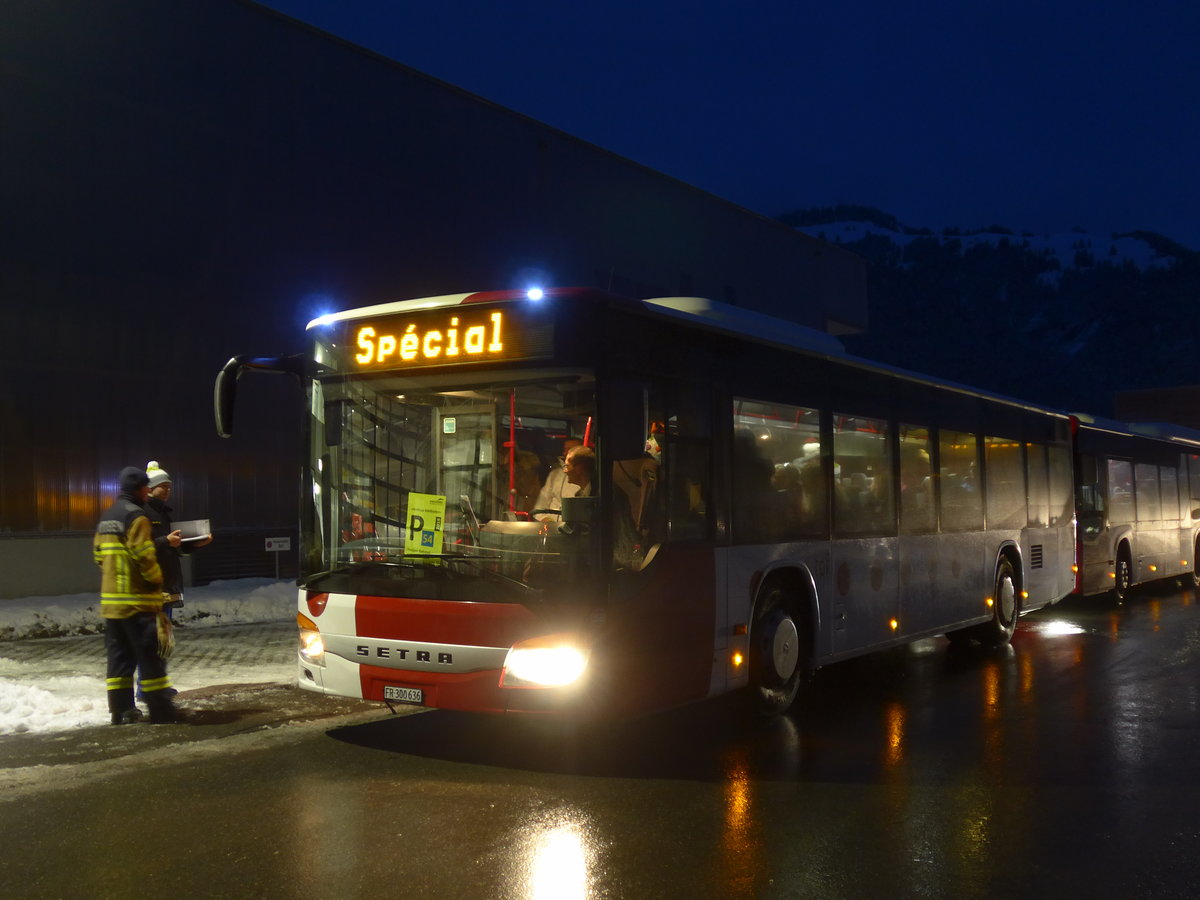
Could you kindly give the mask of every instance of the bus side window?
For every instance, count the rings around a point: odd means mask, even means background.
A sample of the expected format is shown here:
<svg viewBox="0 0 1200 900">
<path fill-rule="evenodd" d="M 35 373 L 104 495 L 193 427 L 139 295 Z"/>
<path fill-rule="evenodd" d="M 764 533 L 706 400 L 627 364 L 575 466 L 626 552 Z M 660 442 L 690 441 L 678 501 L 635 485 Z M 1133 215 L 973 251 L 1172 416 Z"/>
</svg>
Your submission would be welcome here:
<svg viewBox="0 0 1200 900">
<path fill-rule="evenodd" d="M 965 531 L 978 530 L 983 527 L 983 509 L 977 471 L 978 449 L 978 436 L 972 433 L 943 430 L 939 432 L 939 458 L 941 489 L 940 495 L 942 529 L 946 531 Z"/>
<path fill-rule="evenodd" d="M 1153 464 L 1138 463 L 1135 468 L 1135 491 L 1137 522 L 1153 522 L 1161 519 L 1162 515 L 1158 466 Z"/>
<path fill-rule="evenodd" d="M 889 426 L 885 420 L 834 413 L 833 448 L 835 464 L 834 489 L 834 528 L 837 535 L 848 536 L 863 534 L 894 534 L 896 528 Z"/>
<path fill-rule="evenodd" d="M 984 439 L 986 473 L 987 527 L 1010 529 L 1023 527 L 1028 520 L 1026 487 L 1021 455 L 1021 443 L 1015 440 L 987 435 Z"/>
<path fill-rule="evenodd" d="M 1132 463 L 1125 460 L 1107 459 L 1107 495 L 1110 524 L 1130 524 L 1136 520 Z"/>
<path fill-rule="evenodd" d="M 1056 526 L 1064 522 L 1069 522 L 1074 514 L 1071 453 L 1070 449 L 1063 445 L 1050 445 L 1048 449 L 1050 526 Z"/>
<path fill-rule="evenodd" d="M 1026 479 L 1028 487 L 1028 513 L 1027 524 L 1031 527 L 1045 527 L 1049 526 L 1050 510 L 1047 457 L 1045 445 L 1029 442 L 1026 446 Z"/>
<path fill-rule="evenodd" d="M 1172 466 L 1161 466 L 1159 470 L 1161 491 L 1162 513 L 1163 519 L 1177 522 L 1180 517 L 1179 487 L 1178 470 Z"/>
<path fill-rule="evenodd" d="M 817 409 L 734 398 L 732 497 L 733 538 L 736 543 L 751 543 L 827 535 L 828 494 L 820 440 L 820 415 Z"/>
<path fill-rule="evenodd" d="M 929 533 L 935 529 L 936 521 L 933 500 L 933 473 L 929 432 L 927 428 L 908 425 L 900 425 L 900 529 L 903 534 Z"/>
</svg>

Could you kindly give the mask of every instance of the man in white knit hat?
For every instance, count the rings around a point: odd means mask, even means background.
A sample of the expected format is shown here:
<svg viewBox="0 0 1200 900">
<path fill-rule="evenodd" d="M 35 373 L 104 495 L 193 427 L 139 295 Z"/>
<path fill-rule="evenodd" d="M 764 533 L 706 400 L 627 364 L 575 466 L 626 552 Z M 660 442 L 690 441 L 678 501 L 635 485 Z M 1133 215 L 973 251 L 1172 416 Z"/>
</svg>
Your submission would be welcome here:
<svg viewBox="0 0 1200 900">
<path fill-rule="evenodd" d="M 183 540 L 181 532 L 173 528 L 172 519 L 173 508 L 168 505 L 172 490 L 171 476 L 153 459 L 147 465 L 146 473 L 149 479 L 150 496 L 146 504 L 146 510 L 149 516 L 158 560 L 163 572 L 164 610 L 170 618 L 174 609 L 183 606 L 183 581 L 181 560 Z M 211 542 L 211 536 L 192 543 L 194 547 L 204 546 Z"/>
</svg>

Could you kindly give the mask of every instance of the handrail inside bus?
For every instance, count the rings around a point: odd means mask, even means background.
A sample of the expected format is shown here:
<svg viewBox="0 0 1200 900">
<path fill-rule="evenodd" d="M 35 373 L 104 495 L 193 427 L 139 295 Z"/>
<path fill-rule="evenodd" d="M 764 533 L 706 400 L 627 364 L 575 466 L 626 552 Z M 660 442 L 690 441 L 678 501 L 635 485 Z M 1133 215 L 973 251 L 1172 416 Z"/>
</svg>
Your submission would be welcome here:
<svg viewBox="0 0 1200 900">
<path fill-rule="evenodd" d="M 267 373 L 288 374 L 302 379 L 305 369 L 305 354 L 293 354 L 288 356 L 260 357 L 245 355 L 232 357 L 219 372 L 214 383 L 214 416 L 217 432 L 220 437 L 227 438 L 232 435 L 232 424 L 236 395 L 236 383 L 246 369 Z"/>
</svg>

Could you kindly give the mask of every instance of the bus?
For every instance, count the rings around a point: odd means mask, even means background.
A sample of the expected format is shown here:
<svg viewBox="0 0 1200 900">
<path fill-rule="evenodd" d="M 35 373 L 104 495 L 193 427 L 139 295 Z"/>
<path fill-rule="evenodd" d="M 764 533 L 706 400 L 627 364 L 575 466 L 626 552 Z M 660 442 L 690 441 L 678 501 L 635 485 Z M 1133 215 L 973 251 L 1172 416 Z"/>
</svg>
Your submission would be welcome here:
<svg viewBox="0 0 1200 900">
<path fill-rule="evenodd" d="M 1196 568 L 1200 550 L 1200 434 L 1173 425 L 1125 424 L 1080 415 L 1074 418 L 1079 570 L 1077 593 L 1085 596 L 1107 594 L 1122 603 L 1134 586 L 1161 579 L 1186 577 L 1193 585 L 1200 585 L 1200 569 Z"/>
<path fill-rule="evenodd" d="M 230 436 L 237 378 L 246 370 L 289 372 L 302 379 L 306 400 L 298 604 L 299 686 L 316 692 L 399 704 L 503 714 L 618 716 L 654 711 L 738 691 L 768 715 L 789 709 L 804 678 L 824 665 L 936 635 L 1000 645 L 1010 639 L 1020 615 L 1064 598 L 1076 586 L 1071 421 L 1064 413 L 852 358 L 831 335 L 726 304 L 698 298 L 629 299 L 587 288 L 473 293 L 394 302 L 324 316 L 309 323 L 310 350 L 291 358 L 232 357 L 216 379 L 217 432 Z M 535 488 L 555 472 L 566 440 L 587 448 L 592 478 L 554 506 L 538 507 Z"/>
</svg>

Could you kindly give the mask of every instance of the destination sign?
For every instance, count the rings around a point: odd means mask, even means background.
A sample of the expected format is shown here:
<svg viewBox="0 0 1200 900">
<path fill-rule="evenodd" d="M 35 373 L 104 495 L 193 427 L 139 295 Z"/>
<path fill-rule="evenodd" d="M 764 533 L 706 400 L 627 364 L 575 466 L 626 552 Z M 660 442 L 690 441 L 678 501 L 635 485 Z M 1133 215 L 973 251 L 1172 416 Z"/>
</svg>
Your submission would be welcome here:
<svg viewBox="0 0 1200 900">
<path fill-rule="evenodd" d="M 553 353 L 553 327 L 550 309 L 519 304 L 501 305 L 464 305 L 360 319 L 346 323 L 343 348 L 347 367 L 359 371 L 410 369 L 438 366 L 545 358 Z"/>
</svg>

